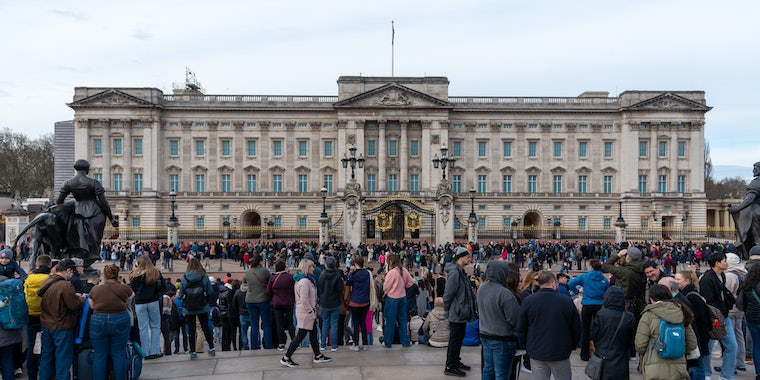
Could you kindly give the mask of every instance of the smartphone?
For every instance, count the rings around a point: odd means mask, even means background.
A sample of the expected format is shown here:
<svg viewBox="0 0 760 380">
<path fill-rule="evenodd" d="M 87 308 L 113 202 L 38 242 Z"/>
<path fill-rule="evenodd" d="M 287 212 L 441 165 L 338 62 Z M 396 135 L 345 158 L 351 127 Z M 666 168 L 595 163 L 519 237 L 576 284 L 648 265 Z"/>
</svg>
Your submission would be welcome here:
<svg viewBox="0 0 760 380">
<path fill-rule="evenodd" d="M 620 247 L 621 245 L 621 249 L 625 249 L 629 248 L 629 243 L 626 241 L 622 242 L 621 241 Z"/>
</svg>

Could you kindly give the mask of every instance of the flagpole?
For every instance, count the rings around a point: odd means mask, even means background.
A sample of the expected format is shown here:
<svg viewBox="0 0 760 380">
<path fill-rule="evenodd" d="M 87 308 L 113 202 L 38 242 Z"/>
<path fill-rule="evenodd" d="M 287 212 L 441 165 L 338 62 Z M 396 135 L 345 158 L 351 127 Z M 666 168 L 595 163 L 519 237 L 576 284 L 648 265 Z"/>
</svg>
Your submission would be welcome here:
<svg viewBox="0 0 760 380">
<path fill-rule="evenodd" d="M 392 56 L 391 77 L 394 77 L 394 73 L 395 55 L 395 31 L 394 22 L 392 19 Z"/>
</svg>

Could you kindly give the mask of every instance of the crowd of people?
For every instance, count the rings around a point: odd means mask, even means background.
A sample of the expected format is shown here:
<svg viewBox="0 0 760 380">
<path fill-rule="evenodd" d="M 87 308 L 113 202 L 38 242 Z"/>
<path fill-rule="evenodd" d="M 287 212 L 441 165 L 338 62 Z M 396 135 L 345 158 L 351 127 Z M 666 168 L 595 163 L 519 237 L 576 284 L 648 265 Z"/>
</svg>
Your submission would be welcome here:
<svg viewBox="0 0 760 380">
<path fill-rule="evenodd" d="M 734 370 L 746 370 L 747 358 L 759 354 L 760 334 L 760 271 L 760 246 L 744 267 L 731 244 L 665 242 L 641 243 L 629 246 L 602 242 L 538 241 L 432 246 L 425 243 L 349 244 L 331 243 L 321 246 L 313 242 L 224 242 L 163 244 L 157 242 L 101 245 L 102 273 L 84 273 L 82 260 L 65 259 L 55 262 L 47 255 L 38 256 L 34 270 L 28 274 L 12 259 L 24 249 L 0 251 L 0 276 L 23 279 L 30 318 L 26 330 L 27 347 L 40 347 L 21 353 L 21 331 L 0 330 L 0 367 L 4 379 L 20 373 L 25 359 L 28 379 L 67 378 L 78 350 L 73 343 L 85 301 L 89 306 L 89 342 L 95 353 L 95 379 L 111 371 L 120 379 L 127 373 L 126 351 L 129 340 L 139 342 L 147 360 L 184 353 L 195 360 L 201 352 L 214 357 L 219 344 L 222 351 L 276 349 L 283 353 L 279 363 L 290 368 L 298 366 L 291 355 L 301 346 L 311 346 L 314 363 L 330 362 L 327 350 L 362 351 L 377 343 L 387 346 L 420 344 L 447 349 L 444 375 L 463 376 L 472 369 L 460 359 L 461 345 L 483 344 L 482 378 L 515 379 L 519 371 L 532 372 L 535 379 L 569 379 L 572 374 L 569 357 L 580 346 L 580 360 L 604 359 L 603 378 L 628 378 L 630 356 L 638 353 L 641 373 L 647 378 L 705 378 L 711 375 L 710 354 L 716 339 L 723 348 L 723 365 L 714 369 L 722 378 L 733 379 Z M 667 360 L 651 353 L 660 333 L 660 320 L 685 327 L 684 356 Z M 242 277 L 209 277 L 210 261 L 222 258 L 235 261 L 246 271 Z M 174 279 L 164 277 L 180 258 L 185 272 Z M 726 334 L 715 336 L 715 325 L 721 325 Z M 723 316 L 717 320 L 710 306 Z M 569 272 L 585 271 L 571 278 Z"/>
</svg>

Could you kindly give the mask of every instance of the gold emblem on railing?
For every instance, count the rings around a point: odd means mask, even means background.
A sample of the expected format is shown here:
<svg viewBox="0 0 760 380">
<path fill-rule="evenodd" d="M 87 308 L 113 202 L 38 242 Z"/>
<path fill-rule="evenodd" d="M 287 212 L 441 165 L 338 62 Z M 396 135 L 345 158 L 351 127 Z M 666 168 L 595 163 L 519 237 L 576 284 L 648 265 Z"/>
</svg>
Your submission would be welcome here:
<svg viewBox="0 0 760 380">
<path fill-rule="evenodd" d="M 375 217 L 376 226 L 381 232 L 385 232 L 391 229 L 393 222 L 393 216 L 385 212 L 382 212 Z"/>
<path fill-rule="evenodd" d="M 412 212 L 406 216 L 406 228 L 413 232 L 419 230 L 421 226 L 421 216 L 414 212 Z"/>
</svg>

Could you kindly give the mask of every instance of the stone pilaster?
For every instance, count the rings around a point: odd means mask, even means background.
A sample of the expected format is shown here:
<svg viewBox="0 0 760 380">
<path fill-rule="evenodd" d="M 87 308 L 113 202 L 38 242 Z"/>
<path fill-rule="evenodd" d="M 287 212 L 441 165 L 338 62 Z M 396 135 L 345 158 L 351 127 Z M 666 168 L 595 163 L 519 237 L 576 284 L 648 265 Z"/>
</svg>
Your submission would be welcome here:
<svg viewBox="0 0 760 380">
<path fill-rule="evenodd" d="M 445 180 L 437 186 L 435 201 L 435 210 L 436 216 L 435 220 L 436 226 L 436 246 L 442 246 L 449 242 L 454 242 L 454 224 L 453 201 L 453 195 L 452 184 Z"/>
<path fill-rule="evenodd" d="M 361 186 L 358 182 L 354 181 L 347 184 L 343 199 L 344 205 L 343 210 L 344 230 L 343 232 L 344 240 L 350 243 L 354 248 L 358 247 L 362 240 L 362 198 Z"/>
</svg>

